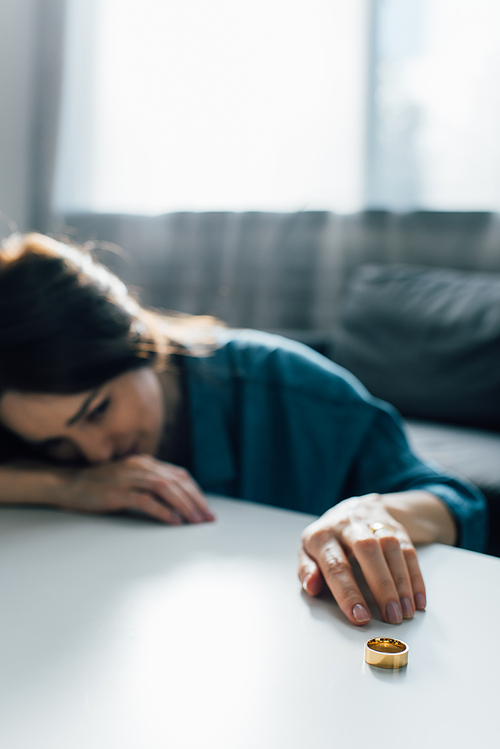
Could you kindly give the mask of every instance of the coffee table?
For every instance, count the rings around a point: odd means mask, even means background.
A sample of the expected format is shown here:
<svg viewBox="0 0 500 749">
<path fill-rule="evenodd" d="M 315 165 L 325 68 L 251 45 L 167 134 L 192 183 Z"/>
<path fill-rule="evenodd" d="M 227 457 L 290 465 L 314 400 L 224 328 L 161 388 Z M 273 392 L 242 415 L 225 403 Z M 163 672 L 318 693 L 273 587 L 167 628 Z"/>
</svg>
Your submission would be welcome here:
<svg viewBox="0 0 500 749">
<path fill-rule="evenodd" d="M 4 749 L 212 749 L 294 749 L 418 747 L 492 747 L 498 745 L 500 651 L 496 643 L 500 619 L 500 559 L 437 545 L 420 549 L 419 555 L 428 591 L 428 610 L 396 627 L 381 622 L 377 613 L 370 624 L 359 629 L 347 622 L 330 596 L 313 599 L 302 593 L 296 574 L 298 539 L 310 516 L 228 499 L 215 498 L 210 501 L 218 516 L 217 523 L 176 528 L 128 517 L 94 517 L 47 510 L 3 507 L 0 512 L 0 746 Z M 364 664 L 363 642 L 377 635 L 401 638 L 410 646 L 408 667 L 399 671 L 384 671 Z"/>
</svg>

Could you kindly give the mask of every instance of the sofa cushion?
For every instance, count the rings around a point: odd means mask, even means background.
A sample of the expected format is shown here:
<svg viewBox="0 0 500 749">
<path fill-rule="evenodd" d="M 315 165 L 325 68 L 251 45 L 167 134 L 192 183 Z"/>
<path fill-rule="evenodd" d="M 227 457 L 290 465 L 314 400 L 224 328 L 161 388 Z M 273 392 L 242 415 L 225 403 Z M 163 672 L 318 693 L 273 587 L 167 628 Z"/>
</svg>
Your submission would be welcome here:
<svg viewBox="0 0 500 749">
<path fill-rule="evenodd" d="M 437 462 L 447 469 L 463 476 L 480 488 L 487 498 L 490 518 L 489 528 L 488 553 L 500 556 L 500 435 L 492 432 L 475 429 L 415 420 L 408 420 L 405 426 L 410 443 L 417 454 L 426 460 Z"/>
<path fill-rule="evenodd" d="M 409 416 L 500 430 L 500 274 L 474 272 L 406 265 L 366 265 L 359 268 L 352 278 L 340 306 L 338 321 L 334 334 L 333 358 L 355 374 L 374 395 L 390 402 L 404 414 Z"/>
</svg>

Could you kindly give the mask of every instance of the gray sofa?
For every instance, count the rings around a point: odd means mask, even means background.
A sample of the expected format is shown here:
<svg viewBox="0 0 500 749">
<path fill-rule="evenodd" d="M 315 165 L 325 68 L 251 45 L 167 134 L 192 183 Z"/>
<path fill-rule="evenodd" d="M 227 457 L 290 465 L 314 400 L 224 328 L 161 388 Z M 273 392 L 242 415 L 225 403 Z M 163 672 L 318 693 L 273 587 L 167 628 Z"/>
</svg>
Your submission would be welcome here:
<svg viewBox="0 0 500 749">
<path fill-rule="evenodd" d="M 339 315 L 333 331 L 330 356 L 357 376 L 374 395 L 393 404 L 407 419 L 408 435 L 417 452 L 465 476 L 482 489 L 488 499 L 490 510 L 490 536 L 487 549 L 491 553 L 499 554 L 500 523 L 500 273 L 447 269 L 408 264 L 360 265 L 351 279 L 339 307 Z"/>
<path fill-rule="evenodd" d="M 419 212 L 399 215 L 375 210 L 351 216 L 306 211 L 294 214 L 246 213 L 173 214 L 153 217 L 78 214 L 63 218 L 78 241 L 98 238 L 106 243 L 99 251 L 102 259 L 139 289 L 146 304 L 193 313 L 213 314 L 234 326 L 270 330 L 301 340 L 354 371 L 373 393 L 395 404 L 407 419 L 408 435 L 417 452 L 470 479 L 486 493 L 490 510 L 490 535 L 487 552 L 500 555 L 500 226 L 498 214 Z"/>
</svg>

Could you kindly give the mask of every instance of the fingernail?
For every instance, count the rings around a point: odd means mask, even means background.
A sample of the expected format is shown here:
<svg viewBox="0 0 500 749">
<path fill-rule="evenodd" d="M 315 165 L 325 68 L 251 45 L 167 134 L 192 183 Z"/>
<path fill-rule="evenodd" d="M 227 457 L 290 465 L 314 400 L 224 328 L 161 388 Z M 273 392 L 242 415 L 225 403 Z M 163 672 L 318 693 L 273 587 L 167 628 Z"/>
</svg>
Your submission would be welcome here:
<svg viewBox="0 0 500 749">
<path fill-rule="evenodd" d="M 415 596 L 415 604 L 417 609 L 420 610 L 424 610 L 426 605 L 426 600 L 424 594 L 420 593 L 416 593 Z"/>
<path fill-rule="evenodd" d="M 401 623 L 402 619 L 402 615 L 400 607 L 398 603 L 394 602 L 387 603 L 386 612 L 386 618 L 389 623 L 393 624 L 397 624 Z"/>
<path fill-rule="evenodd" d="M 216 519 L 214 514 L 209 510 L 205 510 L 204 513 L 206 519 L 210 521 L 212 521 Z"/>
<path fill-rule="evenodd" d="M 364 606 L 360 604 L 356 604 L 353 608 L 353 616 L 357 623 L 362 624 L 367 623 L 370 619 L 370 614 Z"/>
<path fill-rule="evenodd" d="M 410 599 L 407 597 L 402 597 L 400 600 L 401 605 L 403 614 L 403 617 L 408 619 L 413 617 L 413 608 Z"/>
<path fill-rule="evenodd" d="M 205 518 L 202 514 L 197 511 L 196 511 L 192 513 L 191 518 L 191 522 L 195 523 L 199 523 L 204 522 Z"/>
<path fill-rule="evenodd" d="M 307 585 L 312 575 L 311 576 L 311 573 L 307 574 L 303 580 L 302 585 L 304 591 L 308 593 L 309 592 L 308 589 Z"/>
</svg>

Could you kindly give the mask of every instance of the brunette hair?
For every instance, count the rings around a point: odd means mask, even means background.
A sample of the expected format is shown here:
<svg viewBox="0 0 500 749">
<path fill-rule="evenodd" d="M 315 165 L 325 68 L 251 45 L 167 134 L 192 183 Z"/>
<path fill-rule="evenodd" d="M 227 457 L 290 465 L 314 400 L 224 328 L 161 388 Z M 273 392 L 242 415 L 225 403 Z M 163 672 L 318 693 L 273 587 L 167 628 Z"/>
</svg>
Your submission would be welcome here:
<svg viewBox="0 0 500 749">
<path fill-rule="evenodd" d="M 150 365 L 164 367 L 171 352 L 187 349 L 185 344 L 210 346 L 206 328 L 216 322 L 211 318 L 173 317 L 146 310 L 132 296 L 125 285 L 111 272 L 95 260 L 90 252 L 33 232 L 27 235 L 13 234 L 0 247 L 0 395 L 8 390 L 36 393 L 73 394 L 91 389 L 127 371 Z"/>
</svg>

